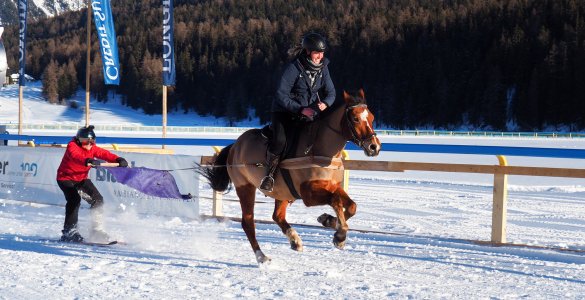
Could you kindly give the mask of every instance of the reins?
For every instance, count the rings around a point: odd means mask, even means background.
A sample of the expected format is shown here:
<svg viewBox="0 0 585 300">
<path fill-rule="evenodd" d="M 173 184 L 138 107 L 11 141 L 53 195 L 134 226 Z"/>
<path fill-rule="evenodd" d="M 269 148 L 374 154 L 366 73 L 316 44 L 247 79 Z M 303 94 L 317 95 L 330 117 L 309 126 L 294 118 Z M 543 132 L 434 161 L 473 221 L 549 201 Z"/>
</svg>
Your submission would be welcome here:
<svg viewBox="0 0 585 300">
<path fill-rule="evenodd" d="M 246 167 L 251 167 L 249 166 L 258 167 L 263 167 L 266 165 L 263 163 L 243 163 L 245 164 L 226 165 L 228 164 L 218 165 L 212 165 L 208 164 L 202 165 L 198 165 L 197 167 L 185 168 L 175 169 L 159 170 L 162 171 L 166 171 L 170 172 L 174 171 L 195 170 L 207 168 L 214 168 L 233 167 L 237 168 Z"/>
<path fill-rule="evenodd" d="M 356 130 L 355 127 L 351 126 L 352 122 L 349 115 L 350 110 L 359 107 L 363 107 L 367 109 L 367 104 L 357 104 L 355 105 L 349 106 L 345 108 L 344 116 L 346 126 L 349 130 L 351 134 L 350 140 L 360 147 L 362 147 L 365 142 L 375 136 L 377 134 L 374 132 L 370 134 L 365 137 L 360 139 Z M 334 132 L 339 135 L 347 139 L 347 138 L 343 132 L 343 126 L 341 130 L 334 128 L 328 123 L 326 123 L 327 127 Z"/>
</svg>

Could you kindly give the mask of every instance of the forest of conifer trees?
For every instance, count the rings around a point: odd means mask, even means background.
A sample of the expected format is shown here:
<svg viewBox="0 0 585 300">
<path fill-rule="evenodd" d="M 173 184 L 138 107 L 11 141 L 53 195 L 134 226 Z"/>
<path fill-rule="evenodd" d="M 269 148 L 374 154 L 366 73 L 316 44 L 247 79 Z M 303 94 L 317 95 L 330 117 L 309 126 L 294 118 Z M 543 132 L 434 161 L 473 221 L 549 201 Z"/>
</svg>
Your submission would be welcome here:
<svg viewBox="0 0 585 300">
<path fill-rule="evenodd" d="M 326 53 L 331 61 L 330 68 L 337 90 L 364 88 L 370 109 L 377 114 L 377 127 L 405 129 L 424 128 L 446 129 L 467 128 L 491 130 L 541 130 L 553 127 L 574 130 L 585 130 L 585 1 L 575 0 L 377 0 L 349 1 L 215 0 L 211 1 L 175 0 L 175 42 L 177 81 L 169 96 L 169 108 L 206 115 L 222 116 L 234 121 L 257 116 L 263 123 L 269 120 L 269 111 L 277 80 L 287 59 L 286 51 L 307 31 L 316 31 L 327 37 L 331 50 Z M 93 31 L 91 75 L 91 93 L 102 101 L 106 101 L 109 90 L 119 92 L 128 106 L 153 114 L 161 112 L 162 86 L 162 12 L 161 1 L 145 0 L 138 1 L 120 0 L 112 2 L 122 73 L 120 86 L 105 86 L 103 80 L 97 42 Z M 42 77 L 47 101 L 63 102 L 85 83 L 85 27 L 86 13 L 84 9 L 28 24 L 27 63 L 26 72 L 36 77 Z M 18 45 L 17 26 L 9 26 L 4 35 L 10 69 L 17 70 Z"/>
</svg>

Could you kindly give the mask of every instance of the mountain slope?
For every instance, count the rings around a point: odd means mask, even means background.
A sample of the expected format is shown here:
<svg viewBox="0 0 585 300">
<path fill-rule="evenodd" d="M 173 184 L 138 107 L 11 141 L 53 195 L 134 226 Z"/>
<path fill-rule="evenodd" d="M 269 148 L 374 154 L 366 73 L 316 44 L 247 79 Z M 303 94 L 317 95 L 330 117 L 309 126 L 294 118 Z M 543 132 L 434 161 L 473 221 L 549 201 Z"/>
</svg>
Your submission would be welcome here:
<svg viewBox="0 0 585 300">
<path fill-rule="evenodd" d="M 86 6 L 83 0 L 28 0 L 28 14 L 27 18 L 34 20 L 41 18 L 54 16 L 66 11 L 78 10 Z M 5 25 L 10 25 L 17 24 L 18 20 L 18 7 L 17 9 L 18 1 L 16 0 L 0 0 L 0 18 Z"/>
</svg>

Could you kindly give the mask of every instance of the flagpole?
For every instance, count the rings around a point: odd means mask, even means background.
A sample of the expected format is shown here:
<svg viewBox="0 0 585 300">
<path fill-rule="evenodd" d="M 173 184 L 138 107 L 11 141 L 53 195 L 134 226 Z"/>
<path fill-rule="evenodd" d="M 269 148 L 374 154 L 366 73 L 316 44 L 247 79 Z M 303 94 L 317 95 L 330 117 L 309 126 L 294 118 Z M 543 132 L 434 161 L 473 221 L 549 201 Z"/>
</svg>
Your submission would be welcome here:
<svg viewBox="0 0 585 300">
<path fill-rule="evenodd" d="M 26 29 L 28 4 L 27 0 L 19 0 L 18 3 L 19 27 L 19 102 L 18 125 L 18 134 L 21 135 L 23 134 L 23 91 L 26 80 L 25 64 L 26 58 Z M 19 139 L 18 143 L 19 147 L 21 145 L 21 141 Z"/>
<path fill-rule="evenodd" d="M 162 137 L 166 139 L 167 123 L 167 98 L 168 86 L 175 85 L 175 79 L 176 75 L 175 72 L 173 28 L 173 0 L 162 0 L 163 10 L 163 28 L 162 36 L 163 40 L 162 45 L 163 50 L 162 57 L 162 73 L 163 91 L 162 108 Z M 161 149 L 165 149 L 165 145 L 163 144 Z"/>
<path fill-rule="evenodd" d="M 166 129 L 167 123 L 167 86 L 163 85 L 163 90 L 162 109 L 162 138 L 166 138 L 166 134 L 167 128 Z M 163 143 L 162 148 L 163 149 L 165 149 L 165 145 Z"/>
<path fill-rule="evenodd" d="M 87 30 L 87 37 L 86 70 L 86 81 L 85 104 L 85 127 L 89 126 L 90 102 L 90 69 L 91 63 L 90 59 L 91 51 L 91 15 L 92 11 L 91 0 L 87 0 L 87 22 L 86 26 Z"/>
<path fill-rule="evenodd" d="M 21 86 L 19 82 L 19 109 L 18 124 L 18 134 L 21 135 L 23 134 L 22 130 L 23 116 L 23 86 L 22 84 Z M 19 81 L 21 80 L 25 80 L 25 78 L 19 78 Z M 20 145 L 20 140 L 19 143 Z"/>
</svg>

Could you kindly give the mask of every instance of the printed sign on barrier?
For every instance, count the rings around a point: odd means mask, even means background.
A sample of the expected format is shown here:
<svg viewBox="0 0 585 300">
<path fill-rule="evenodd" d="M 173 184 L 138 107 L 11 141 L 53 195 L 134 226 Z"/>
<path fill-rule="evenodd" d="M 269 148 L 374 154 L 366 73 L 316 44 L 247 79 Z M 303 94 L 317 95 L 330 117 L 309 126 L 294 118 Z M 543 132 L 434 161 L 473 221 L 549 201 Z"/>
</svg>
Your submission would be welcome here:
<svg viewBox="0 0 585 300">
<path fill-rule="evenodd" d="M 112 151 L 116 154 L 125 158 L 131 166 L 140 166 L 163 170 L 176 170 L 171 172 L 181 193 L 193 195 L 191 199 L 176 199 L 160 198 L 146 195 L 130 187 L 117 183 L 112 175 L 106 169 L 92 169 L 88 176 L 103 196 L 107 206 L 125 209 L 132 207 L 136 212 L 170 216 L 175 216 L 193 218 L 199 218 L 198 185 L 198 174 L 191 169 L 195 163 L 200 161 L 200 157 L 183 155 L 167 155 L 132 153 Z M 63 194 L 56 182 L 56 173 L 65 150 L 64 148 L 27 148 L 6 146 L 0 152 L 0 199 L 34 202 L 38 203 L 64 205 L 65 201 Z"/>
</svg>

